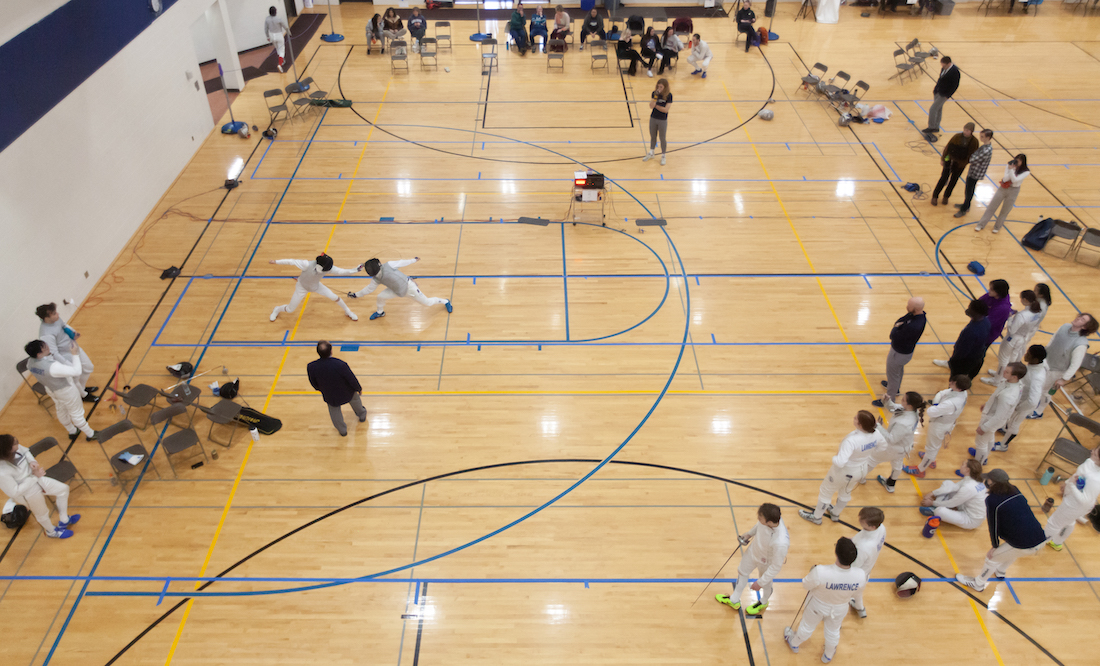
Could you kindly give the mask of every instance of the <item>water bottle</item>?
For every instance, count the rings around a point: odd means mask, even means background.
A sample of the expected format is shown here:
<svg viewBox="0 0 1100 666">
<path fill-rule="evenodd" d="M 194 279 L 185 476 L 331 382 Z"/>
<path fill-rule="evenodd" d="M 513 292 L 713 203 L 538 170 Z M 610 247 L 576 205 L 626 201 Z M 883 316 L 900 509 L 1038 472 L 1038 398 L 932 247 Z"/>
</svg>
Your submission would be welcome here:
<svg viewBox="0 0 1100 666">
<path fill-rule="evenodd" d="M 1054 467 L 1048 467 L 1041 477 L 1040 482 L 1041 485 L 1047 485 L 1050 483 L 1055 471 Z"/>
<path fill-rule="evenodd" d="M 922 530 L 922 536 L 930 539 L 935 535 L 940 525 L 940 517 L 934 516 L 928 519 Z"/>
<path fill-rule="evenodd" d="M 1076 486 L 1079 491 L 1084 491 L 1086 483 L 1086 478 L 1079 476 L 1076 480 Z"/>
</svg>

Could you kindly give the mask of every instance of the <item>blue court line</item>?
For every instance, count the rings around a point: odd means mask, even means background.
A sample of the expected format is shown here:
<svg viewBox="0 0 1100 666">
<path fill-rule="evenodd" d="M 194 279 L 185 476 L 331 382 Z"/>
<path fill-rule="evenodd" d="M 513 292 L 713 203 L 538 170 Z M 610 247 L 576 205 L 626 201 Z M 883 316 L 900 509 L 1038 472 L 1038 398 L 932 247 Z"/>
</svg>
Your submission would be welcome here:
<svg viewBox="0 0 1100 666">
<path fill-rule="evenodd" d="M 1025 222 L 1013 220 L 1006 220 L 1005 229 L 1019 246 L 1032 260 L 1039 268 L 1050 280 L 1067 301 L 1078 313 L 1083 312 L 1075 304 L 1054 278 L 1038 260 L 1028 247 L 1023 246 L 1018 237 L 1010 229 L 1008 223 L 1015 222 L 1028 225 L 1029 227 L 1034 225 Z"/>
<path fill-rule="evenodd" d="M 943 272 L 942 259 L 941 261 L 942 253 L 941 246 L 944 240 L 952 233 L 961 228 L 975 225 L 975 222 L 961 224 L 954 227 L 945 232 L 936 243 L 935 248 L 935 256 L 937 265 Z M 958 287 L 955 283 L 953 279 L 948 278 L 948 273 L 944 272 L 942 274 L 951 287 L 960 293 L 966 302 L 971 301 L 971 295 Z M 960 274 L 952 274 L 956 277 Z"/>
<path fill-rule="evenodd" d="M 902 182 L 902 180 L 895 170 L 894 170 L 885 156 L 879 148 L 876 143 L 872 142 L 871 145 L 875 147 L 880 156 L 894 175 L 896 182 Z"/>
<path fill-rule="evenodd" d="M 1006 577 L 1004 581 L 1011 594 L 1015 601 L 1017 605 L 1022 605 L 1010 582 Z"/>
<path fill-rule="evenodd" d="M 114 526 L 104 542 L 103 546 L 91 570 L 93 574 L 105 554 L 139 484 L 143 478 L 153 457 L 160 445 L 159 438 L 146 460 L 146 464 L 133 486 L 125 504 L 119 514 Z M 81 601 L 86 594 L 88 585 L 85 584 L 75 600 L 64 623 L 59 631 L 51 648 L 44 661 L 43 666 L 48 664 L 59 645 Z M 229 308 L 229 304 L 241 284 L 240 279 L 228 299 L 225 309 L 212 330 L 208 342 L 211 340 Z M 267 223 L 242 273 L 247 271 L 270 225 Z M 272 212 L 272 218 L 284 199 L 293 179 L 293 174 L 278 202 Z M 320 128 L 328 111 L 327 106 L 323 112 L 314 131 L 314 137 Z M 296 174 L 309 149 L 308 144 L 302 154 L 294 173 Z M 194 366 L 197 370 L 208 348 L 205 346 Z M 169 425 L 166 423 L 161 438 Z"/>
<path fill-rule="evenodd" d="M 268 142 L 268 145 L 260 159 L 254 168 L 253 172 L 250 177 L 252 179 L 256 179 L 256 174 L 265 157 L 266 157 L 268 152 L 275 143 L 274 138 Z"/>
<path fill-rule="evenodd" d="M 564 237 L 565 225 L 564 223 L 560 225 L 561 231 L 562 265 L 562 275 L 564 294 L 564 305 L 566 332 L 566 341 L 570 340 L 569 310 L 568 289 L 568 279 L 566 255 L 565 236 Z"/>
<path fill-rule="evenodd" d="M 176 301 L 161 326 L 158 330 L 151 344 L 156 345 L 167 324 L 168 324 L 194 279 L 193 277 L 188 279 L 188 280 Z"/>
<path fill-rule="evenodd" d="M 866 275 L 864 275 L 863 278 L 865 281 L 868 287 L 868 288 L 873 289 L 873 287 L 870 282 Z"/>
</svg>

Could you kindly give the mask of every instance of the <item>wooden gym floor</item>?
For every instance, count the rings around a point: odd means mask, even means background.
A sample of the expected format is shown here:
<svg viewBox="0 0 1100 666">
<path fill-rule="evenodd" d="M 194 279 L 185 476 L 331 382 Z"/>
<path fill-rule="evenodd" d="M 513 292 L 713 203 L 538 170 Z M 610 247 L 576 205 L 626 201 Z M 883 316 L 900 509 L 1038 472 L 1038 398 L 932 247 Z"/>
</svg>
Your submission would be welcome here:
<svg viewBox="0 0 1100 666">
<path fill-rule="evenodd" d="M 80 438 L 70 452 L 93 489 L 74 488 L 70 504 L 84 518 L 69 541 L 47 540 L 30 520 L 0 560 L 5 664 L 629 664 L 809 663 L 820 657 L 820 630 L 794 657 L 781 639 L 804 595 L 798 582 L 813 563 L 832 562 L 832 544 L 851 524 L 812 526 L 796 517 L 797 506 L 810 503 L 853 414 L 877 395 L 889 328 L 911 294 L 926 297 L 930 325 L 908 370 L 904 388 L 930 396 L 947 382 L 930 360 L 944 357 L 964 321 L 962 305 L 990 279 L 1007 278 L 1014 294 L 1043 280 L 1055 289 L 1046 331 L 1100 305 L 1095 268 L 1022 248 L 1017 239 L 1042 215 L 1098 224 L 1096 93 L 1080 83 L 1100 76 L 1095 24 L 1053 4 L 1037 17 L 986 15 L 960 4 L 950 19 L 862 18 L 848 7 L 835 27 L 793 20 L 794 8 L 783 6 L 773 28 L 783 39 L 747 54 L 734 45 L 731 19 L 695 21 L 716 55 L 707 80 L 691 77 L 686 61 L 668 75 L 674 95 L 668 165 L 644 162 L 650 79 L 590 70 L 590 51 L 568 50 L 564 72 L 546 73 L 544 55 L 501 52 L 499 69 L 483 77 L 473 23 L 454 23 L 454 45 L 430 71 L 410 52 L 411 72 L 391 75 L 388 55 L 365 55 L 363 27 L 374 7 L 339 6 L 340 44 L 314 40 L 302 56 L 299 73 L 354 107 L 311 111 L 283 122 L 275 142 L 212 134 L 75 317 L 102 386 L 121 361 L 121 384 L 171 385 L 165 366 L 186 359 L 212 374 L 195 382 L 210 405 L 209 380 L 240 377 L 243 401 L 284 421 L 283 430 L 254 444 L 239 434 L 229 450 L 205 442 L 207 422 L 195 420 L 207 450 L 221 455 L 195 470 L 181 457 L 176 479 L 159 449 L 132 494 L 112 484 L 101 448 Z M 867 504 L 884 508 L 889 538 L 867 593 L 868 619 L 846 618 L 837 660 L 854 664 L 900 657 L 913 664 L 1092 664 L 1093 614 L 1100 610 L 1100 535 L 1082 526 L 1060 554 L 1047 550 L 1012 567 L 1010 580 L 973 595 L 946 580 L 977 568 L 989 544 L 985 528 L 922 539 L 915 504 L 963 461 L 987 387 L 979 383 L 938 470 L 888 496 L 876 483 L 858 489 L 846 520 Z M 953 57 L 967 75 L 944 115 L 944 142 L 968 120 L 996 130 L 992 176 L 1013 153 L 1027 152 L 1032 169 L 1006 231 L 998 236 L 969 230 L 993 190 L 983 183 L 973 213 L 962 221 L 903 190 L 906 181 L 934 184 L 939 172 L 933 147 L 920 140 L 933 80 L 892 81 L 891 51 L 915 37 Z M 398 298 L 381 321 L 368 321 L 374 300 L 352 301 L 358 323 L 321 298 L 270 324 L 267 314 L 290 297 L 296 272 L 267 260 L 312 257 L 324 250 L 347 268 L 371 257 L 422 259 L 409 270 L 427 294 L 453 299 L 454 314 Z M 793 544 L 765 618 L 745 621 L 712 599 L 735 574 L 736 562 L 691 606 L 766 500 L 781 504 Z M 319 338 L 333 340 L 362 381 L 369 420 L 339 438 L 304 373 Z M 894 112 L 883 125 L 838 126 L 836 113 L 795 86 L 806 65 L 819 61 L 871 83 L 868 99 Z M 1033 471 L 1060 424 L 1052 415 L 1027 425 L 1010 452 L 994 456 L 1037 507 L 1055 488 L 1038 484 Z M 612 178 L 606 226 L 564 224 L 578 162 Z M 24 389 L 3 411 L 0 428 L 27 443 L 65 433 Z M 263 90 L 292 82 L 291 74 L 255 79 L 233 105 L 238 119 L 266 126 Z M 901 602 L 889 581 L 907 569 L 925 578 L 920 595 Z M 122 418 L 106 399 L 89 418 L 96 429 Z M 236 159 L 243 160 L 242 185 L 230 192 L 220 188 Z M 361 277 L 326 279 L 337 293 L 365 285 Z M 984 279 L 959 274 L 974 259 L 988 267 Z M 771 96 L 776 120 L 751 119 Z M 158 281 L 160 269 L 183 262 L 182 276 Z M 642 232 L 633 221 L 651 216 L 669 222 Z M 546 227 L 515 224 L 520 215 L 554 220 Z"/>
</svg>

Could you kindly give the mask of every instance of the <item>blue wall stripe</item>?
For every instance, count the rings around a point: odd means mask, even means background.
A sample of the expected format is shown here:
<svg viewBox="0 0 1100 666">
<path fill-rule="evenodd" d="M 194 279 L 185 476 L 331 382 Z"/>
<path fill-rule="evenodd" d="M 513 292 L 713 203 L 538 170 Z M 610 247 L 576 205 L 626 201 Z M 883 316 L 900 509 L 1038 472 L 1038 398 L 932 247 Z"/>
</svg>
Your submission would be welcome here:
<svg viewBox="0 0 1100 666">
<path fill-rule="evenodd" d="M 0 47 L 0 68 L 4 73 L 6 90 L 13 94 L 4 95 L 0 105 L 0 152 L 5 149 L 147 28 L 157 18 L 147 2 L 136 0 L 71 0 Z M 165 11 L 175 4 L 177 0 L 162 0 Z"/>
</svg>

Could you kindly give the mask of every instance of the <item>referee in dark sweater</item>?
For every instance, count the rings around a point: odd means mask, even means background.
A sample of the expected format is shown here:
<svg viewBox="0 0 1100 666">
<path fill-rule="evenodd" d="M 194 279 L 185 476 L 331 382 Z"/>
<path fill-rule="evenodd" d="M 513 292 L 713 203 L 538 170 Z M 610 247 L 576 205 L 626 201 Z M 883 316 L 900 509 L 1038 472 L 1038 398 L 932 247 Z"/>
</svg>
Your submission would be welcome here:
<svg viewBox="0 0 1100 666">
<path fill-rule="evenodd" d="M 911 297 L 907 304 L 907 313 L 896 321 L 889 334 L 891 346 L 886 363 L 886 380 L 881 382 L 886 389 L 886 395 L 892 400 L 898 396 L 905 366 L 910 360 L 926 326 L 925 304 L 923 298 Z M 871 403 L 876 407 L 883 407 L 882 400 L 876 400 Z"/>
<path fill-rule="evenodd" d="M 362 390 L 361 385 L 346 362 L 332 357 L 332 345 L 327 341 L 318 341 L 316 348 L 319 359 L 307 364 L 307 374 L 311 385 L 320 392 L 327 405 L 332 422 L 341 436 L 347 436 L 347 428 L 342 415 L 342 406 L 349 403 L 361 423 L 367 420 L 367 411 L 362 404 L 360 394 Z"/>
<path fill-rule="evenodd" d="M 989 493 L 986 498 L 987 520 L 992 547 L 987 554 L 980 574 L 975 577 L 957 574 L 956 581 L 979 592 L 984 590 L 990 577 L 1005 578 L 1008 566 L 1018 558 L 1036 554 L 1047 540 L 1045 532 L 1028 504 L 1027 500 L 1015 486 L 1011 485 L 1008 474 L 1003 469 L 994 469 L 983 476 Z"/>
<path fill-rule="evenodd" d="M 934 364 L 941 367 L 948 367 L 952 377 L 963 373 L 973 379 L 980 371 L 985 359 L 991 325 L 987 317 L 989 310 L 987 304 L 979 300 L 972 300 L 965 313 L 971 320 L 960 333 L 955 344 L 951 358 L 947 361 L 939 360 L 933 360 Z"/>
</svg>

